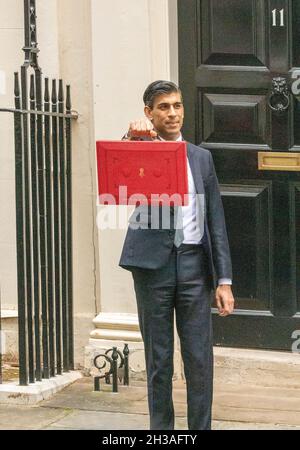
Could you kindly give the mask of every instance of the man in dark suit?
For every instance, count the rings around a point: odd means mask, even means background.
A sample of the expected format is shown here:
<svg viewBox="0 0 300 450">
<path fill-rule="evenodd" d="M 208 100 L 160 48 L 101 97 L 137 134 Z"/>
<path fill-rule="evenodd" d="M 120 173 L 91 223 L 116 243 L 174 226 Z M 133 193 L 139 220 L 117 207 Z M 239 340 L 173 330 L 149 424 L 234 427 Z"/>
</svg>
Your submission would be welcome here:
<svg viewBox="0 0 300 450">
<path fill-rule="evenodd" d="M 173 356 L 174 346 L 174 310 L 176 314 L 176 325 L 179 336 L 187 386 L 188 418 L 189 430 L 206 430 L 211 428 L 211 418 L 213 367 L 211 307 L 210 292 L 214 287 L 217 307 L 221 316 L 227 316 L 233 312 L 234 300 L 231 289 L 232 279 L 231 261 L 223 209 L 218 183 L 211 154 L 209 150 L 187 143 L 188 163 L 189 205 L 169 210 L 171 217 L 169 229 L 151 229 L 154 212 L 161 214 L 163 208 L 138 208 L 131 218 L 120 261 L 120 266 L 132 272 L 137 302 L 139 322 L 144 344 L 148 386 L 148 398 L 151 429 L 170 430 L 174 429 L 174 411 L 172 397 Z M 161 80 L 150 84 L 144 94 L 145 111 L 146 119 L 131 123 L 125 139 L 135 140 L 144 139 L 157 139 L 171 141 L 182 140 L 181 130 L 184 117 L 184 108 L 180 89 L 173 83 Z M 197 200 L 199 196 L 204 199 L 203 224 L 196 213 Z M 175 224 L 180 212 L 182 227 L 178 229 Z"/>
</svg>

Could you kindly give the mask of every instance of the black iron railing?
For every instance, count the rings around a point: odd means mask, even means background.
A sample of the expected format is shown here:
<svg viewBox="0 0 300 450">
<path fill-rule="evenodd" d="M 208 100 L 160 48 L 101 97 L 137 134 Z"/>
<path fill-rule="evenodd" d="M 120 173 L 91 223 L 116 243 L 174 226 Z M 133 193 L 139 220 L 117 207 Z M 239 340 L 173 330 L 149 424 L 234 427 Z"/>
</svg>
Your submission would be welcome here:
<svg viewBox="0 0 300 450">
<path fill-rule="evenodd" d="M 129 386 L 129 348 L 127 343 L 124 346 L 123 352 L 119 351 L 117 347 L 110 348 L 104 353 L 99 354 L 94 357 L 94 366 L 99 370 L 99 375 L 94 376 L 94 391 L 101 391 L 100 380 L 105 378 L 106 384 L 111 384 L 111 378 L 112 380 L 112 391 L 117 394 L 118 390 L 118 380 L 123 381 L 124 386 Z"/>
<path fill-rule="evenodd" d="M 38 52 L 36 36 L 36 19 L 35 0 L 24 0 L 25 22 L 25 60 L 20 73 L 15 73 L 15 109 L 3 108 L 0 111 L 14 113 L 15 144 L 16 216 L 18 299 L 20 385 L 25 385 L 74 369 L 73 331 L 72 248 L 72 141 L 71 125 L 72 119 L 77 119 L 77 113 L 72 112 L 70 86 L 66 86 L 66 98 L 62 80 L 53 80 L 50 93 L 49 78 L 43 79 L 41 69 L 38 64 Z"/>
</svg>

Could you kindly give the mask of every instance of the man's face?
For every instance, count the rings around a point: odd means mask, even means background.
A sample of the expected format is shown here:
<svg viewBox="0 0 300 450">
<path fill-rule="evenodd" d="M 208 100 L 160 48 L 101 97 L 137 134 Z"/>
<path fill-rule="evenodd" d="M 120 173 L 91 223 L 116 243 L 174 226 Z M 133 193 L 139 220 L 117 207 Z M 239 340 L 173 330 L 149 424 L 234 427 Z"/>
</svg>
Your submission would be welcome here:
<svg viewBox="0 0 300 450">
<path fill-rule="evenodd" d="M 180 135 L 184 117 L 184 109 L 180 92 L 176 92 L 168 94 L 163 94 L 155 98 L 153 108 L 145 107 L 145 113 L 148 119 L 150 119 L 154 128 L 163 139 L 175 141 Z"/>
</svg>

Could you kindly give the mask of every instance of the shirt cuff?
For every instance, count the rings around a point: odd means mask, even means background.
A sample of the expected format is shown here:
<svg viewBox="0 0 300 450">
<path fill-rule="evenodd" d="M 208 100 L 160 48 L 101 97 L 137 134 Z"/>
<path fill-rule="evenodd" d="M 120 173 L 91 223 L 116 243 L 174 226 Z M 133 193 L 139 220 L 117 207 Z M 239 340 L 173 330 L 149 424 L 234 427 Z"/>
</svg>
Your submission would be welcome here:
<svg viewBox="0 0 300 450">
<path fill-rule="evenodd" d="M 232 285 L 232 280 L 230 279 L 224 278 L 222 278 L 218 280 L 218 285 Z"/>
</svg>

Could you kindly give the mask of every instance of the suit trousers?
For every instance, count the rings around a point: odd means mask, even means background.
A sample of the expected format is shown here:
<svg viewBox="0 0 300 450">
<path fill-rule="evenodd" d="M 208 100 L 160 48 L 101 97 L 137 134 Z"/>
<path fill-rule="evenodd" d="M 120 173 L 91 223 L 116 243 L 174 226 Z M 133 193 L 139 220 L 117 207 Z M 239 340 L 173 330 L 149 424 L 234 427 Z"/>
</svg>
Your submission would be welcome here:
<svg viewBox="0 0 300 450">
<path fill-rule="evenodd" d="M 173 362 L 174 342 L 174 311 L 176 315 L 176 326 L 180 340 L 181 354 L 183 359 L 187 390 L 188 426 L 190 430 L 207 430 L 211 428 L 211 414 L 213 385 L 213 355 L 210 289 L 208 279 L 208 263 L 206 255 L 201 245 L 182 244 L 179 248 L 173 247 L 168 263 L 164 267 L 154 270 L 136 268 L 132 271 L 137 302 L 139 322 L 144 343 L 148 390 L 148 400 L 151 430 L 174 430 L 174 409 L 172 395 L 172 380 L 174 368 Z"/>
</svg>

